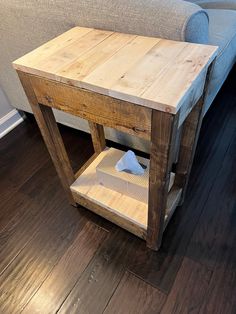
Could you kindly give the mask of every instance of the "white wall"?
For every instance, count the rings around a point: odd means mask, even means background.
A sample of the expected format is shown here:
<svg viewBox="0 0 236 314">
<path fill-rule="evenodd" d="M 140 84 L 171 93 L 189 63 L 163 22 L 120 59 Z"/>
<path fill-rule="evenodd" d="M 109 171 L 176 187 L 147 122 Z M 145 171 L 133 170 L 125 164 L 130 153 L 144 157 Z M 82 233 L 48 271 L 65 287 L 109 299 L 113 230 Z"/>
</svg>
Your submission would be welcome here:
<svg viewBox="0 0 236 314">
<path fill-rule="evenodd" d="M 17 110 L 12 107 L 5 94 L 3 90 L 0 85 L 0 139 L 8 133 L 23 121 L 22 117 Z"/>
<path fill-rule="evenodd" d="M 10 104 L 6 96 L 1 87 L 0 85 L 0 119 L 10 112 L 10 111 L 14 109 L 13 108 Z"/>
</svg>

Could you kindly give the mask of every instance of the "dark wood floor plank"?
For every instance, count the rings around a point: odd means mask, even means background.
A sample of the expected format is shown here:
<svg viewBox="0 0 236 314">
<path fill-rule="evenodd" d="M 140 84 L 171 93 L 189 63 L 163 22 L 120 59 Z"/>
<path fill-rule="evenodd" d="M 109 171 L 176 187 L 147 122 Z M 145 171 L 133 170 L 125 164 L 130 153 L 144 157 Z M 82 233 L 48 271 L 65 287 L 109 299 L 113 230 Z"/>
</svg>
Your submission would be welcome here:
<svg viewBox="0 0 236 314">
<path fill-rule="evenodd" d="M 71 208 L 67 201 L 62 189 L 61 189 L 59 180 L 55 170 L 51 161 L 49 160 L 46 164 L 21 187 L 20 186 L 19 192 L 25 195 L 31 199 L 40 206 L 44 208 L 49 208 L 53 207 L 55 211 L 58 205 L 59 207 L 62 201 L 65 206 L 64 210 L 66 215 L 66 210 Z M 88 220 L 92 221 L 99 226 L 104 229 L 109 230 L 113 227 L 111 223 L 99 216 L 94 214 L 88 210 L 80 206 L 76 210 L 78 217 L 83 217 Z M 72 157 L 75 158 L 74 164 L 78 165 L 86 159 L 81 156 L 79 164 L 76 160 L 78 149 L 73 152 L 74 156 Z M 85 155 L 89 154 L 91 150 L 85 150 Z"/>
<path fill-rule="evenodd" d="M 235 256 L 236 249 L 235 244 L 232 252 L 232 249 L 225 254 L 220 257 L 222 261 L 218 261 L 217 266 L 214 271 L 207 291 L 204 299 L 201 306 L 200 313 L 203 314 L 212 314 L 210 313 L 219 314 L 224 313 L 231 314 L 235 314 L 236 306 L 236 272 L 235 268 L 236 262 L 236 254 Z"/>
<path fill-rule="evenodd" d="M 0 170 L 0 190 L 1 206 L 3 206 L 11 199 L 21 186 L 49 160 L 49 156 L 41 139 L 40 135 L 37 131 L 35 123 L 33 127 L 28 121 L 25 121 L 10 133 L 8 136 L 16 140 L 10 141 L 11 145 L 7 145 L 4 137 L 0 142 L 0 153 L 2 164 Z M 4 211 L 0 211 L 0 218 L 1 216 Z M 25 132 L 21 131 L 25 129 L 27 130 Z M 20 133 L 23 137 L 19 137 Z M 11 210 L 15 210 L 14 206 Z"/>
<path fill-rule="evenodd" d="M 4 157 L 18 149 L 18 145 L 22 140 L 24 138 L 26 143 L 27 142 L 36 136 L 39 136 L 40 134 L 34 119 L 26 119 L 26 122 L 21 123 L 8 134 L 2 138 L 1 137 L 0 144 L 1 161 L 6 160 Z"/>
<path fill-rule="evenodd" d="M 39 215 L 42 214 L 43 208 L 39 207 L 37 204 L 33 204 L 31 200 L 24 195 L 18 193 L 5 205 L 5 210 L 11 209 L 12 207 L 16 207 L 17 209 L 14 216 L 9 220 L 6 214 L 6 219 L 1 219 L 1 225 L 5 225 L 0 230 L 0 275 L 1 275 L 23 248 L 24 248 L 34 235 L 41 227 L 41 223 L 43 223 L 43 219 Z M 4 224 L 5 220 L 8 223 Z"/>
<path fill-rule="evenodd" d="M 236 131 L 235 136 L 226 157 L 223 166 L 208 202 L 207 207 L 209 211 L 208 215 L 203 214 L 201 223 L 190 244 L 188 254 L 192 256 L 203 264 L 213 269 L 213 275 L 204 301 L 201 308 L 201 313 L 225 313 L 234 314 L 236 307 Z"/>
<path fill-rule="evenodd" d="M 20 193 L 15 191 L 9 186 L 9 198 L 2 197 L 3 194 L 1 194 L 1 198 L 0 198 L 2 202 L 0 206 L 0 230 L 3 230 L 10 222 L 15 216 L 19 216 L 19 213 L 24 206 L 24 197 L 25 196 Z"/>
<path fill-rule="evenodd" d="M 225 258 L 226 250 L 231 256 L 236 249 L 235 239 L 236 235 L 236 218 L 235 214 L 236 202 L 236 123 L 234 126 L 234 132 L 235 136 L 232 141 L 226 155 L 220 171 L 216 179 L 208 199 L 205 205 L 204 211 L 200 219 L 197 227 L 191 239 L 186 255 L 203 264 L 213 270 L 217 262 L 222 262 L 221 258 Z M 235 109 L 235 122 L 236 120 L 236 107 Z M 235 272 L 236 270 L 236 264 L 235 266 Z"/>
<path fill-rule="evenodd" d="M 15 143 L 16 147 L 14 149 L 8 150 L 4 153 L 5 158 L 7 159 L 6 166 L 1 168 L 0 172 L 1 178 L 1 186 L 3 186 L 5 177 L 9 180 L 14 188 L 16 188 L 22 184 L 33 174 L 42 166 L 45 161 L 49 160 L 49 156 L 41 139 L 39 134 L 34 134 L 36 135 L 29 138 L 27 136 L 25 140 L 20 139 L 18 143 Z M 0 142 L 0 148 L 2 145 Z M 27 122 L 23 122 L 24 124 Z"/>
<path fill-rule="evenodd" d="M 58 178 L 55 170 L 50 159 L 45 165 L 44 165 L 33 175 L 19 188 L 19 192 L 27 196 L 34 202 L 41 206 L 45 206 L 48 208 L 52 208 L 56 209 L 58 204 L 59 206 L 61 204 L 66 206 L 67 208 L 71 208 L 69 204 L 66 201 L 66 197 L 62 190 L 60 186 L 60 182 Z"/>
<path fill-rule="evenodd" d="M 22 190 L 34 202 L 40 206 L 45 206 L 45 211 L 36 224 L 26 228 L 25 232 L 25 236 L 32 237 L 28 243 L 12 262 L 8 268 L 3 273 L 0 278 L 0 289 L 2 293 L 0 296 L 0 311 L 4 313 L 18 313 L 25 305 L 32 296 L 38 289 L 58 261 L 64 253 L 69 245 L 76 237 L 86 222 L 84 218 L 80 216 L 76 208 L 71 207 L 68 203 L 56 177 L 55 180 L 48 180 L 48 184 L 45 184 L 47 176 L 43 179 L 45 173 L 42 169 L 41 175 L 38 171 L 39 180 L 37 181 L 36 176 L 27 182 Z M 32 232 L 35 228 L 39 228 L 36 233 Z M 40 185 L 43 180 L 45 185 Z"/>
<path fill-rule="evenodd" d="M 65 249 L 78 233 L 82 226 L 81 222 L 77 221 L 68 214 L 68 218 L 63 215 L 57 218 L 52 219 L 48 225 L 41 227 L 41 233 L 36 235 L 32 239 L 10 265 L 1 276 L 0 281 L 0 288 L 1 292 L 0 299 L 0 312 L 5 313 L 18 313 L 22 310 L 29 300 L 35 293 L 44 281 L 63 254 Z M 58 224 L 58 218 L 61 220 Z"/>
<path fill-rule="evenodd" d="M 42 308 L 44 314 L 51 313 L 55 313 L 60 307 L 66 297 L 71 290 L 93 256 L 98 248 L 104 240 L 107 232 L 96 226 L 92 223 L 88 222 L 65 253 L 63 256 L 39 289 L 27 305 L 23 311 L 23 313 L 42 313 Z"/>
<path fill-rule="evenodd" d="M 24 184 L 17 193 L 15 193 L 13 198 L 4 205 L 4 211 L 5 215 L 0 219 L 0 224 L 1 228 L 0 235 L 0 272 L 1 274 L 11 262 L 27 244 L 35 234 L 35 233 L 40 232 L 42 226 L 49 221 L 53 220 L 55 215 L 65 213 L 66 209 L 71 211 L 73 210 L 68 204 L 62 190 L 59 185 L 59 182 L 54 169 L 50 162 L 49 162 L 43 167 Z M 75 208 L 74 213 L 77 220 L 81 219 L 82 217 Z M 11 212 L 12 207 L 16 211 Z"/>
<path fill-rule="evenodd" d="M 203 301 L 212 275 L 211 271 L 202 265 L 188 258 L 184 258 L 183 262 L 177 275 L 172 288 L 167 298 L 164 306 L 161 311 L 161 314 L 168 314 L 173 313 L 177 314 L 190 313 L 199 313 L 201 305 Z"/>
<path fill-rule="evenodd" d="M 109 237 L 97 252 L 93 259 L 79 279 L 75 286 L 65 301 L 58 313 L 81 313 L 79 314 L 88 313 L 95 313 L 97 314 L 102 313 L 124 274 L 127 263 L 133 253 L 136 246 L 135 243 L 135 237 L 130 235 L 126 232 L 118 228 L 117 227 L 115 232 L 111 232 Z"/>
<path fill-rule="evenodd" d="M 126 313 L 133 314 L 142 314 L 146 313 L 151 314 L 155 314 L 160 312 L 166 298 L 166 295 L 128 272 L 126 272 L 121 281 L 110 301 L 104 312 L 106 314 L 122 314 Z"/>
</svg>

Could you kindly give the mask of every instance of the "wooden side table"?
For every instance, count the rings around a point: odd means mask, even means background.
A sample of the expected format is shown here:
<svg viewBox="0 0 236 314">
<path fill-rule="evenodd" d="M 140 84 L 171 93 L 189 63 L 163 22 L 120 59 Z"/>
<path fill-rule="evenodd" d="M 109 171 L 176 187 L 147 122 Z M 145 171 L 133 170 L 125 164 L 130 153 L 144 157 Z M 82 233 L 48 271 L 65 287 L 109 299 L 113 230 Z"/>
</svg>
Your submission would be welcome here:
<svg viewBox="0 0 236 314">
<path fill-rule="evenodd" d="M 14 62 L 13 66 L 17 71 L 56 169 L 69 200 L 73 205 L 80 204 L 146 240 L 149 248 L 156 250 L 160 247 L 163 232 L 174 211 L 184 197 L 202 119 L 201 115 L 204 95 L 204 88 L 208 70 L 216 55 L 217 47 L 118 33 L 87 28 L 75 27 Z M 95 168 L 106 152 L 106 145 L 103 126 L 107 126 L 151 141 L 149 191 L 148 204 L 144 203 L 103 187 L 96 182 Z M 53 114 L 52 107 L 88 120 L 91 132 L 95 153 L 77 173 L 73 173 L 64 145 Z M 171 169 L 174 162 L 174 148 L 176 144 L 176 135 L 181 126 L 182 131 L 178 161 L 176 167 L 174 184 L 168 193 Z"/>
</svg>

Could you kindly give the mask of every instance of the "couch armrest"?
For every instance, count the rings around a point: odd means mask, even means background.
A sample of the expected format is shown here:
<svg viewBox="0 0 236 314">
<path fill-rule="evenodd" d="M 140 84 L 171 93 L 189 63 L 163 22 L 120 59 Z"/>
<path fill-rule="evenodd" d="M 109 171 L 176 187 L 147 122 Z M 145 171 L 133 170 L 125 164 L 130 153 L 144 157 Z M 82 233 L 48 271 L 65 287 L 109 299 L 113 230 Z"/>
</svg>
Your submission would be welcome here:
<svg viewBox="0 0 236 314">
<path fill-rule="evenodd" d="M 180 0 L 140 0 L 138 1 L 131 0 L 119 1 L 118 2 L 123 4 L 121 10 L 121 6 L 116 7 L 116 12 L 120 15 L 121 19 L 126 19 L 130 14 L 129 23 L 127 29 L 128 33 L 130 28 L 134 29 L 140 34 L 153 36 L 180 41 L 185 41 L 199 43 L 208 43 L 208 33 L 209 21 L 207 13 L 200 7 L 196 4 Z"/>
<path fill-rule="evenodd" d="M 195 2 L 203 8 L 206 9 L 221 9 L 236 10 L 236 0 L 221 0 L 203 1 L 203 0 L 201 1 Z"/>
<path fill-rule="evenodd" d="M 84 0 L 77 3 L 86 3 L 86 10 L 81 11 L 85 17 L 86 15 L 88 21 L 87 25 L 89 26 L 129 33 L 163 38 L 180 41 L 185 41 L 199 43 L 208 43 L 208 15 L 201 7 L 195 4 L 181 0 L 97 0 Z M 77 25 L 84 25 L 80 23 Z"/>
</svg>

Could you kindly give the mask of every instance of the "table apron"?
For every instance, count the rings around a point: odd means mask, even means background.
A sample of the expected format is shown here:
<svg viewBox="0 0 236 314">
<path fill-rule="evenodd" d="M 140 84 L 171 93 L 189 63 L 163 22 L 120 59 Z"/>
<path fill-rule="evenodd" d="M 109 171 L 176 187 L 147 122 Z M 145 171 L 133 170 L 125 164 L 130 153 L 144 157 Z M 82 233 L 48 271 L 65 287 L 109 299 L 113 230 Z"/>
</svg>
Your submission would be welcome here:
<svg viewBox="0 0 236 314">
<path fill-rule="evenodd" d="M 151 134 L 151 125 L 152 109 L 128 102 L 93 92 L 85 90 L 81 88 L 69 86 L 62 83 L 57 82 L 31 75 L 28 75 L 35 94 L 39 103 L 60 110 L 87 120 L 93 122 L 119 130 L 138 137 L 150 140 Z"/>
</svg>

